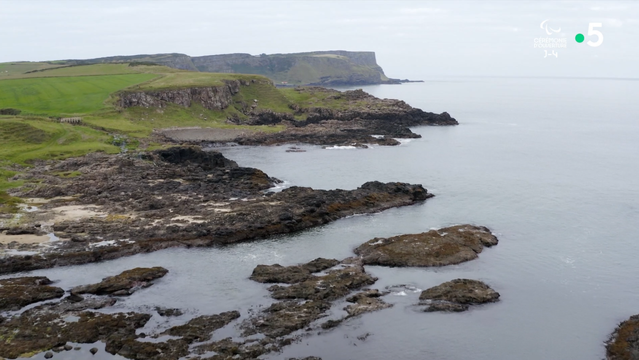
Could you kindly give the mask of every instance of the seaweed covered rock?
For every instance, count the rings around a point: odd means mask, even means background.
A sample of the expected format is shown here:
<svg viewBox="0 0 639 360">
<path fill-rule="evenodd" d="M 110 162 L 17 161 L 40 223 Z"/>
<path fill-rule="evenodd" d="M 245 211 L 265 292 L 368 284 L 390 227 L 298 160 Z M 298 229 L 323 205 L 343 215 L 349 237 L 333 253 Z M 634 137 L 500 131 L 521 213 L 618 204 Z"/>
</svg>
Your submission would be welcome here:
<svg viewBox="0 0 639 360">
<path fill-rule="evenodd" d="M 20 277 L 16 278 L 0 279 L 0 311 L 11 311 L 18 310 L 23 307 L 33 303 L 62 297 L 65 291 L 59 287 L 49 286 L 53 282 L 46 277 Z"/>
<path fill-rule="evenodd" d="M 123 339 L 136 337 L 135 330 L 143 326 L 150 319 L 150 315 L 135 313 L 127 313 L 105 314 L 88 311 L 60 313 L 54 307 L 47 304 L 31 309 L 0 324 L 0 338 L 8 340 L 0 341 L 0 357 L 10 358 L 23 357 L 30 357 L 32 354 L 49 350 L 69 342 L 80 343 L 93 343 L 101 340 L 107 342 L 107 352 L 116 353 L 119 349 L 118 345 Z"/>
<path fill-rule="evenodd" d="M 118 275 L 105 278 L 99 283 L 75 287 L 70 291 L 74 294 L 82 294 L 86 293 L 98 295 L 111 295 L 124 296 L 129 295 L 138 289 L 148 287 L 152 285 L 152 281 L 162 277 L 168 273 L 167 269 L 160 267 L 154 267 L 152 268 L 137 268 L 125 271 Z"/>
<path fill-rule="evenodd" d="M 606 360 L 639 360 L 639 315 L 633 315 L 627 320 L 621 322 L 612 334 L 610 338 L 606 343 Z"/>
<path fill-rule="evenodd" d="M 354 252 L 362 257 L 364 264 L 400 267 L 407 267 L 412 266 L 421 267 L 442 266 L 456 264 L 475 259 L 484 247 L 495 246 L 499 240 L 485 227 L 469 225 L 459 225 L 417 234 L 408 234 L 385 238 L 375 238 L 357 247 Z"/>
<path fill-rule="evenodd" d="M 456 279 L 441 284 L 423 291 L 418 299 L 429 306 L 425 311 L 464 311 L 468 309 L 468 305 L 473 305 L 499 301 L 500 294 L 481 281 L 468 279 Z"/>
</svg>

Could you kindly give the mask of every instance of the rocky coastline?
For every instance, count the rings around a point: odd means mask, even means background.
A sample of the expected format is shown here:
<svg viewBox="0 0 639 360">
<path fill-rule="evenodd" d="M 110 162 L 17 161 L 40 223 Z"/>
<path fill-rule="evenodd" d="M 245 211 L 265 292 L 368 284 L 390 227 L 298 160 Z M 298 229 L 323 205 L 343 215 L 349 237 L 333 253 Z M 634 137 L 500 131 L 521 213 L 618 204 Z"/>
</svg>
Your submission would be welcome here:
<svg viewBox="0 0 639 360">
<path fill-rule="evenodd" d="M 391 291 L 372 288 L 378 279 L 367 273 L 362 257 L 350 257 L 342 260 L 319 258 L 303 264 L 284 266 L 277 264 L 256 266 L 249 278 L 264 285 L 274 301 L 268 306 L 244 315 L 235 308 L 216 314 L 206 314 L 182 320 L 177 324 L 147 333 L 138 331 L 154 317 L 182 316 L 181 309 L 156 309 L 152 311 L 130 311 L 126 313 L 109 311 L 122 297 L 135 296 L 135 291 L 152 286 L 171 271 L 162 267 L 132 269 L 105 278 L 98 283 L 81 285 L 66 289 L 50 286 L 54 282 L 47 277 L 23 277 L 0 280 L 4 310 L 11 309 L 0 322 L 0 355 L 9 358 L 25 357 L 44 352 L 46 358 L 55 357 L 54 352 L 87 351 L 77 344 L 104 342 L 106 352 L 132 359 L 177 359 L 185 357 L 216 360 L 229 359 L 254 359 L 261 355 L 280 351 L 284 347 L 305 338 L 330 331 L 349 319 L 393 307 L 385 298 Z M 497 302 L 500 295 L 480 280 L 456 279 L 421 292 L 417 306 L 424 307 L 423 312 L 443 311 L 456 312 L 468 310 L 469 306 Z M 213 334 L 224 327 L 232 327 L 238 333 L 234 336 L 221 339 Z M 51 301 L 32 307 L 25 307 L 46 299 Z M 94 354 L 99 350 L 94 347 L 89 351 Z"/>
<path fill-rule="evenodd" d="M 12 250 L 29 254 L 0 257 L 0 274 L 4 274 L 58 266 L 73 265 L 105 260 L 172 247 L 196 247 L 220 245 L 263 238 L 274 235 L 289 233 L 324 224 L 350 215 L 377 212 L 388 208 L 416 204 L 433 196 L 419 184 L 368 182 L 354 190 L 318 190 L 294 186 L 279 192 L 267 191 L 280 181 L 256 169 L 240 167 L 217 152 L 206 152 L 197 147 L 183 146 L 139 154 L 117 155 L 94 154 L 52 163 L 42 163 L 17 177 L 27 183 L 14 194 L 28 200 L 37 210 L 22 214 L 19 225 L 4 225 L 4 242 L 1 249 L 10 255 Z M 11 236 L 25 235 L 40 236 L 50 234 L 61 239 L 43 246 L 39 243 L 25 244 L 10 241 Z M 53 174 L 73 173 L 78 175 L 65 179 Z M 66 211 L 74 216 L 63 216 Z"/>
<path fill-rule="evenodd" d="M 250 125 L 283 126 L 284 130 L 276 132 L 261 132 L 245 131 L 220 140 L 213 136 L 209 139 L 201 138 L 194 142 L 198 144 L 205 143 L 236 143 L 242 145 L 271 145 L 303 143 L 308 144 L 334 146 L 352 146 L 365 147 L 370 144 L 391 146 L 400 144 L 397 138 L 418 138 L 422 136 L 411 131 L 409 127 L 425 125 L 434 126 L 458 125 L 458 121 L 445 112 L 439 114 L 428 112 L 415 108 L 400 100 L 377 98 L 361 90 L 340 91 L 318 87 L 304 87 L 294 89 L 301 96 L 325 99 L 314 106 L 301 106 L 294 104 L 289 105 L 289 112 L 276 112 L 270 109 L 265 109 L 244 104 L 235 104 L 236 108 L 240 109 L 245 117 L 233 116 L 229 117 L 227 122 L 234 125 Z M 143 96 L 138 94 L 134 99 L 142 99 L 151 106 L 162 106 L 164 98 L 179 98 L 181 103 L 187 104 L 191 101 L 178 94 L 157 96 L 149 93 Z M 162 135 L 167 142 L 183 143 L 189 139 L 180 136 L 180 129 L 172 129 L 168 132 L 160 131 L 157 135 Z M 227 97 L 219 100 L 208 100 L 206 104 L 220 102 L 228 106 L 229 101 Z M 187 134 L 192 129 L 184 129 Z"/>
<path fill-rule="evenodd" d="M 26 200 L 18 221 L 4 214 L 0 221 L 0 275 L 103 261 L 175 247 L 210 247 L 260 239 L 319 226 L 344 217 L 421 203 L 433 196 L 420 184 L 368 182 L 352 190 L 319 190 L 296 186 L 274 191 L 281 181 L 253 168 L 242 167 L 215 151 L 205 151 L 198 145 L 212 141 L 198 141 L 190 145 L 166 135 L 166 141 L 181 144 L 152 151 L 122 153 L 118 155 L 96 153 L 60 161 L 41 161 L 12 178 L 25 184 L 10 193 Z M 182 308 L 119 312 L 111 309 L 120 300 L 161 281 L 171 270 L 163 267 L 137 268 L 106 276 L 102 281 L 63 289 L 47 277 L 14 277 L 0 280 L 0 357 L 15 358 L 44 353 L 45 358 L 59 357 L 53 353 L 84 349 L 77 344 L 104 343 L 104 351 L 132 359 L 252 359 L 275 352 L 305 337 L 328 332 L 355 317 L 393 307 L 386 297 L 391 290 L 372 288 L 378 279 L 365 271 L 365 266 L 445 266 L 475 259 L 483 248 L 497 245 L 497 238 L 484 226 L 460 225 L 424 233 L 372 239 L 353 250 L 356 256 L 340 260 L 318 258 L 307 263 L 289 266 L 261 264 L 245 277 L 263 284 L 272 302 L 247 316 L 238 309 L 180 319 L 180 323 L 148 334 L 139 331 L 154 317 L 182 316 Z M 228 118 L 236 125 L 282 125 L 285 130 L 273 133 L 238 133 L 231 141 L 244 145 L 267 145 L 300 143 L 365 147 L 369 144 L 398 145 L 397 138 L 418 138 L 408 127 L 422 125 L 457 125 L 448 113 L 434 114 L 413 108 L 402 101 L 376 98 L 360 90 L 341 92 L 319 88 L 300 88 L 299 92 L 323 92 L 323 96 L 348 104 L 345 108 L 311 107 L 291 107 L 292 113 L 280 113 L 262 109 L 247 109 L 245 118 Z M 479 280 L 457 279 L 423 291 L 416 306 L 423 312 L 455 312 L 469 310 L 469 306 L 497 302 L 500 295 Z M 121 96 L 120 106 L 164 107 L 171 103 L 186 107 L 197 101 L 205 108 L 222 109 L 233 105 L 233 97 L 245 83 L 235 82 L 216 88 L 129 93 Z M 236 329 L 236 336 L 221 339 L 212 335 L 227 326 Z M 89 353 L 100 351 L 94 346 Z"/>
</svg>

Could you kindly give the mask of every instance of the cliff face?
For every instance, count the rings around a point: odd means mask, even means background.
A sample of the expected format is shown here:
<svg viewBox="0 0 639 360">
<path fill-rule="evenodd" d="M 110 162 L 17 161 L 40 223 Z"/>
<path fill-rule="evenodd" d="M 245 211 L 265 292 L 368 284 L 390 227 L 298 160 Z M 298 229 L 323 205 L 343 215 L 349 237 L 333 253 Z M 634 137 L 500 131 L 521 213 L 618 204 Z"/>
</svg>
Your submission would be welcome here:
<svg viewBox="0 0 639 360">
<path fill-rule="evenodd" d="M 332 86 L 347 85 L 363 85 L 393 83 L 399 83 L 399 80 L 387 78 L 383 70 L 376 62 L 375 52 L 366 51 L 356 52 L 338 50 L 285 54 L 262 54 L 257 56 L 241 53 L 192 57 L 180 53 L 145 55 L 117 56 L 83 60 L 65 60 L 65 65 L 75 65 L 105 63 L 121 63 L 140 62 L 153 63 L 178 69 L 205 72 L 253 74 L 263 75 L 273 80 L 277 84 Z"/>
<path fill-rule="evenodd" d="M 153 91 L 142 91 L 125 93 L 121 94 L 118 103 L 119 107 L 126 108 L 134 106 L 161 108 L 165 107 L 167 103 L 171 103 L 186 107 L 190 107 L 194 102 L 199 103 L 205 108 L 211 110 L 222 110 L 228 107 L 232 102 L 232 96 L 236 94 L 240 91 L 240 86 L 249 86 L 251 82 L 240 80 L 230 80 L 225 82 L 225 85 L 208 87 L 198 87 L 182 89 L 172 89 Z"/>
<path fill-rule="evenodd" d="M 324 51 L 318 52 L 287 54 L 279 54 L 254 56 L 249 54 L 231 54 L 196 57 L 192 58 L 193 64 L 199 71 L 208 72 L 240 73 L 266 75 L 277 83 L 332 86 L 337 85 L 361 85 L 387 83 L 395 83 L 386 77 L 381 67 L 377 65 L 374 52 Z"/>
</svg>

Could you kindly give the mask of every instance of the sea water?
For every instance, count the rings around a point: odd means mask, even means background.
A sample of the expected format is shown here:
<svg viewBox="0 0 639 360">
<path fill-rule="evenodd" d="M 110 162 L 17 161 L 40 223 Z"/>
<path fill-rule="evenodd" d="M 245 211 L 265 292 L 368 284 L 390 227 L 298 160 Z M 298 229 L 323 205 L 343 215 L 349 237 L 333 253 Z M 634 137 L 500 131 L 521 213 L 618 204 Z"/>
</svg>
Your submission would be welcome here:
<svg viewBox="0 0 639 360">
<path fill-rule="evenodd" d="M 376 359 L 483 360 L 508 359 L 529 360 L 552 359 L 598 360 L 604 358 L 604 342 L 619 322 L 639 312 L 639 126 L 639 80 L 607 79 L 444 78 L 417 83 L 363 87 L 368 92 L 381 98 L 397 98 L 426 111 L 448 112 L 461 123 L 457 126 L 412 128 L 423 137 L 394 147 L 346 148 L 327 150 L 317 146 L 301 146 L 306 152 L 286 152 L 288 145 L 262 148 L 234 147 L 221 149 L 223 153 L 243 166 L 257 167 L 291 185 L 328 189 L 352 189 L 369 180 L 420 183 L 436 196 L 422 204 L 388 210 L 377 214 L 351 217 L 299 233 L 219 248 L 197 249 L 170 249 L 101 263 L 31 272 L 48 276 L 64 288 L 98 281 L 102 278 L 136 266 L 164 266 L 171 272 L 157 284 L 125 298 L 108 311 L 143 310 L 156 306 L 184 308 L 184 316 L 170 321 L 155 315 L 147 328 L 163 329 L 189 317 L 238 309 L 244 317 L 271 302 L 265 285 L 247 280 L 256 264 L 294 264 L 322 257 L 341 259 L 352 255 L 352 249 L 371 238 L 419 232 L 455 224 L 468 223 L 487 226 L 499 237 L 499 245 L 484 250 L 477 259 L 463 264 L 439 268 L 390 268 L 367 266 L 366 270 L 379 278 L 374 288 L 393 290 L 384 300 L 395 305 L 391 308 L 350 319 L 334 329 L 310 336 L 264 359 L 317 356 L 327 359 Z M 417 305 L 420 290 L 457 278 L 481 279 L 502 294 L 498 303 L 475 307 L 465 313 L 424 313 Z"/>
</svg>

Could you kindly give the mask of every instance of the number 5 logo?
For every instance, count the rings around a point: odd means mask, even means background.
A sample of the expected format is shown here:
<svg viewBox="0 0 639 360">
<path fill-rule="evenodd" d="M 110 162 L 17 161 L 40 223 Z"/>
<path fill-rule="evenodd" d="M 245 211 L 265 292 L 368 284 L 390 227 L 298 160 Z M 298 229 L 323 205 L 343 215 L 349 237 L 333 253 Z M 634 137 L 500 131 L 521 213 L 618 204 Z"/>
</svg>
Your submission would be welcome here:
<svg viewBox="0 0 639 360">
<path fill-rule="evenodd" d="M 598 27 L 602 27 L 602 23 L 589 23 L 588 34 L 589 36 L 594 35 L 598 36 L 597 37 L 597 41 L 596 42 L 590 41 L 587 42 L 588 45 L 592 47 L 597 47 L 601 45 L 603 41 L 603 35 L 600 31 L 593 29 Z"/>
</svg>

